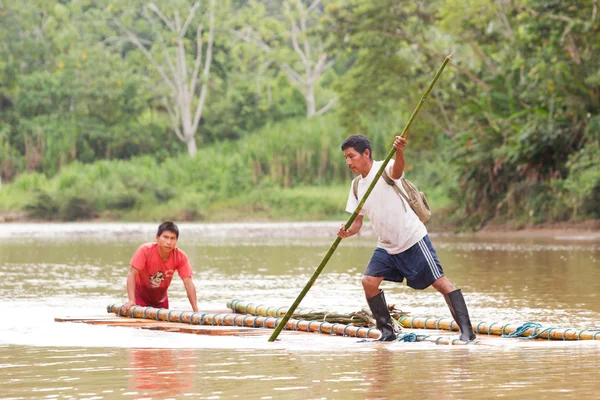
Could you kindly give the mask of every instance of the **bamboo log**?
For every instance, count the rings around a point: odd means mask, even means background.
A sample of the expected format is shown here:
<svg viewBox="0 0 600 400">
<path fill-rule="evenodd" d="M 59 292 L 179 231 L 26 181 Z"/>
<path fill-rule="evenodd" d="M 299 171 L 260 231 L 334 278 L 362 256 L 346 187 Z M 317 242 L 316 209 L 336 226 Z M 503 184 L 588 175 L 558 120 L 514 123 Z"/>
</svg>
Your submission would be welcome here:
<svg viewBox="0 0 600 400">
<path fill-rule="evenodd" d="M 226 303 L 226 307 L 232 309 L 236 313 L 257 315 L 266 316 L 270 316 L 277 317 L 285 315 L 289 307 L 280 307 L 266 306 L 261 304 L 247 303 L 243 302 L 240 300 L 233 299 Z M 297 308 L 293 315 L 300 314 L 314 313 L 316 310 L 305 308 Z"/>
<path fill-rule="evenodd" d="M 318 311 L 313 309 L 297 308 L 292 317 L 296 319 L 323 321 L 340 323 L 366 327 L 373 327 L 375 323 L 370 314 L 364 311 L 347 314 L 325 311 Z M 264 316 L 283 317 L 288 310 L 288 307 L 281 307 L 267 306 L 260 304 L 248 303 L 241 300 L 234 299 L 226 303 L 226 307 L 237 313 Z M 390 308 L 390 312 L 393 318 L 397 319 L 408 314 L 397 309 L 392 305 Z"/>
<path fill-rule="evenodd" d="M 116 314 L 123 317 L 147 319 L 151 320 L 199 325 L 224 326 L 233 326 L 274 329 L 282 323 L 282 318 L 235 314 L 211 314 L 198 312 L 180 311 L 149 307 L 135 306 L 131 308 L 127 315 L 121 313 L 122 306 L 114 304 L 107 307 L 107 312 Z M 364 328 L 351 325 L 318 321 L 309 321 L 293 319 L 289 319 L 284 328 L 288 330 L 312 332 L 334 335 L 376 339 L 382 334 L 375 328 Z"/>
<path fill-rule="evenodd" d="M 579 330 L 572 328 L 565 328 L 545 327 L 538 325 L 527 328 L 527 325 L 507 324 L 496 322 L 490 323 L 484 321 L 472 324 L 474 333 L 479 334 L 497 335 L 500 336 L 514 334 L 516 331 L 520 337 L 525 337 L 538 338 L 552 340 L 600 340 L 600 330 Z M 436 318 L 408 317 L 404 316 L 399 319 L 399 323 L 406 328 L 431 329 L 455 331 L 459 330 L 458 326 L 455 321 L 444 318 Z"/>
</svg>

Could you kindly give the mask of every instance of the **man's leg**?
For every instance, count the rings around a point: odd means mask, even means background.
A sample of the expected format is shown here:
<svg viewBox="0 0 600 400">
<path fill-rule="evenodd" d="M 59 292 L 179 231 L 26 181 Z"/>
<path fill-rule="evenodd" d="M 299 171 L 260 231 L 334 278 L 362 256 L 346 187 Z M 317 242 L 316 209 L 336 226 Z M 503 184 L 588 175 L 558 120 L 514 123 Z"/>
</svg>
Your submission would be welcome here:
<svg viewBox="0 0 600 400">
<path fill-rule="evenodd" d="M 364 275 L 362 281 L 363 286 L 366 298 L 378 328 L 381 333 L 381 337 L 377 340 L 382 341 L 394 341 L 396 337 L 391 321 L 391 317 L 383 291 L 378 288 L 384 278 L 372 276 Z"/>
<path fill-rule="evenodd" d="M 368 299 L 379 294 L 379 287 L 384 278 L 382 277 L 363 275 L 362 283 L 366 298 Z"/>
<path fill-rule="evenodd" d="M 432 285 L 435 289 L 443 295 L 452 315 L 453 318 L 459 326 L 461 332 L 460 339 L 464 341 L 469 341 L 473 340 L 477 337 L 473 332 L 472 326 L 464 298 L 460 289 L 456 289 L 452 283 L 444 276 L 435 281 Z"/>
</svg>

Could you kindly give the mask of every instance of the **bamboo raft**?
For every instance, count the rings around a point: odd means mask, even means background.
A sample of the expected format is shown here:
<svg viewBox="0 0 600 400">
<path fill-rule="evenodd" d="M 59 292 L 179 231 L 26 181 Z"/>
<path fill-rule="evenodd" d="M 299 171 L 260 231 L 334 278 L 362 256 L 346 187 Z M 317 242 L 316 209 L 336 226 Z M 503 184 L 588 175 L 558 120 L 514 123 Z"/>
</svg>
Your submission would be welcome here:
<svg viewBox="0 0 600 400">
<path fill-rule="evenodd" d="M 227 303 L 228 310 L 193 312 L 134 306 L 124 315 L 122 311 L 123 305 L 115 304 L 107 306 L 107 312 L 116 316 L 84 318 L 54 318 L 58 322 L 80 322 L 116 326 L 125 326 L 145 329 L 219 336 L 262 336 L 266 337 L 281 324 L 288 308 L 258 305 L 237 300 L 232 300 Z M 571 328 L 544 327 L 540 324 L 530 322 L 523 325 L 481 322 L 473 323 L 473 330 L 478 336 L 476 340 L 467 342 L 457 339 L 458 326 L 453 320 L 446 318 L 435 318 L 413 317 L 401 312 L 396 312 L 394 319 L 402 329 L 398 336 L 398 342 L 428 342 L 440 345 L 501 345 L 505 343 L 515 343 L 515 339 L 559 340 L 563 341 L 600 340 L 600 329 L 579 330 Z M 348 337 L 366 340 L 379 338 L 381 332 L 374 327 L 372 317 L 365 311 L 356 313 L 344 314 L 298 308 L 282 329 L 284 335 L 324 334 L 332 338 L 339 337 Z"/>
<path fill-rule="evenodd" d="M 247 315 L 227 313 L 210 313 L 181 311 L 135 306 L 125 315 L 121 313 L 122 306 L 114 304 L 107 307 L 108 313 L 114 313 L 118 316 L 140 319 L 147 319 L 172 323 L 218 327 L 229 326 L 237 327 L 274 329 L 281 322 L 281 318 L 266 316 Z M 376 339 L 380 336 L 380 332 L 375 328 L 366 328 L 346 324 L 290 319 L 285 328 L 290 331 L 316 332 L 334 335 Z"/>
<path fill-rule="evenodd" d="M 232 328 L 272 330 L 276 328 L 281 321 L 281 317 L 246 314 L 192 312 L 171 310 L 148 307 L 134 306 L 126 315 L 121 313 L 122 306 L 114 304 L 107 307 L 107 312 L 113 313 L 122 318 L 149 320 L 171 324 L 171 329 L 157 327 L 149 328 L 190 333 L 205 333 L 190 327 L 205 328 L 213 335 L 221 335 L 226 334 L 235 335 L 235 331 L 231 332 L 223 332 L 219 330 L 228 327 Z M 381 332 L 373 327 L 362 327 L 334 322 L 320 321 L 311 320 L 311 321 L 290 318 L 287 323 L 284 332 L 293 334 L 304 332 L 325 334 L 331 336 L 337 336 L 367 339 L 379 339 Z M 409 342 L 430 342 L 439 345 L 478 345 L 480 341 L 465 342 L 451 336 L 418 335 L 414 333 L 400 334 L 398 341 Z M 270 308 L 264 308 L 262 312 L 275 312 Z M 247 331 L 239 332 L 242 337 Z M 261 311 L 261 307 L 256 307 L 255 310 Z M 285 312 L 280 309 L 277 313 Z M 217 332 L 211 332 L 215 328 Z"/>
</svg>

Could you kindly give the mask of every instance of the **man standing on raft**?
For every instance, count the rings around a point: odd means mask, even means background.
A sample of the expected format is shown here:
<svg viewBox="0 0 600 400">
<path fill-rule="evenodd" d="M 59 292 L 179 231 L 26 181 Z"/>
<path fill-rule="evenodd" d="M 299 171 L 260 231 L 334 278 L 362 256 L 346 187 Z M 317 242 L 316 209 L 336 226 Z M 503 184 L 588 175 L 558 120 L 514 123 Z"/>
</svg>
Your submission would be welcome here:
<svg viewBox="0 0 600 400">
<path fill-rule="evenodd" d="M 443 295 L 453 317 L 460 329 L 460 340 L 467 341 L 475 339 L 467 308 L 461 290 L 456 288 L 445 276 L 435 250 L 429 239 L 426 228 L 412 209 L 395 191 L 393 187 L 381 179 L 376 184 L 358 215 L 348 230 L 342 225 L 338 233 L 339 238 L 346 238 L 357 234 L 362 227 L 364 214 L 371 220 L 373 230 L 379 237 L 378 244 L 364 273 L 362 283 L 368 303 L 381 333 L 380 341 L 394 341 L 396 337 L 383 291 L 378 288 L 383 280 L 402 282 L 405 277 L 409 286 L 419 291 L 432 286 Z M 354 135 L 347 138 L 341 145 L 348 166 L 354 174 L 359 174 L 356 197 L 352 186 L 347 201 L 346 212 L 353 213 L 382 165 L 383 161 L 373 161 L 371 145 L 368 139 L 362 135 Z M 401 180 L 404 176 L 406 138 L 397 135 L 393 144 L 396 150 L 395 159 L 390 161 L 386 168 L 388 176 L 392 178 L 397 186 L 402 190 Z"/>
<path fill-rule="evenodd" d="M 183 281 L 187 296 L 194 312 L 198 311 L 195 285 L 192 280 L 192 270 L 187 255 L 176 246 L 179 234 L 178 226 L 170 221 L 165 221 L 158 228 L 155 243 L 147 243 L 140 246 L 131 259 L 126 284 L 128 299 L 121 310 L 124 314 L 135 305 L 169 309 L 169 305 L 167 292 L 175 270 Z"/>
</svg>

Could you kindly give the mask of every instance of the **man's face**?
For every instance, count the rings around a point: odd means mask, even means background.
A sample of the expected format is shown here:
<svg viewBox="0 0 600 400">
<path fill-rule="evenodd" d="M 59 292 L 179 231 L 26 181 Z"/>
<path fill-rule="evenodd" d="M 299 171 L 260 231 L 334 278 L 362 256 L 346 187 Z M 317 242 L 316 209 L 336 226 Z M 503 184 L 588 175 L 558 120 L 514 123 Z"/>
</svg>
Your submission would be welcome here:
<svg viewBox="0 0 600 400">
<path fill-rule="evenodd" d="M 171 252 L 176 245 L 177 241 L 177 236 L 174 232 L 166 231 L 166 230 L 162 232 L 160 236 L 156 236 L 157 241 L 159 249 L 165 252 Z"/>
<path fill-rule="evenodd" d="M 360 174 L 364 177 L 369 173 L 371 166 L 370 152 L 367 148 L 364 153 L 360 153 L 352 147 L 344 149 L 344 155 L 346 160 L 346 164 L 351 170 L 355 174 Z"/>
</svg>

